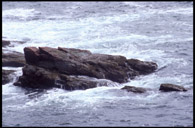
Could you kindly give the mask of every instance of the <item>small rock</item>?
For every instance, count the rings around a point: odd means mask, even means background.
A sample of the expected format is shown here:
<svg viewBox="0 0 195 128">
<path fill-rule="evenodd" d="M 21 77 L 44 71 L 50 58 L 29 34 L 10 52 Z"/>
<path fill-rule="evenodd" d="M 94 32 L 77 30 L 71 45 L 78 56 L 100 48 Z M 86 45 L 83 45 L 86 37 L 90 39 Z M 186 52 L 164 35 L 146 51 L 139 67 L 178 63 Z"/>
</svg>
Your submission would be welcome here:
<svg viewBox="0 0 195 128">
<path fill-rule="evenodd" d="M 22 53 L 16 52 L 12 52 L 14 53 L 2 53 L 2 66 L 18 67 L 23 67 L 25 65 L 25 61 L 24 56 Z"/>
<path fill-rule="evenodd" d="M 146 92 L 146 89 L 139 87 L 129 86 L 125 86 L 122 88 L 120 89 L 124 89 L 127 90 L 129 92 L 139 93 L 143 93 Z"/>
<path fill-rule="evenodd" d="M 188 90 L 183 87 L 178 85 L 171 84 L 165 83 L 167 84 L 161 84 L 159 90 L 162 91 L 166 92 L 173 91 L 186 91 Z"/>
<path fill-rule="evenodd" d="M 2 47 L 4 47 L 8 45 L 10 45 L 10 41 L 2 40 Z"/>
</svg>

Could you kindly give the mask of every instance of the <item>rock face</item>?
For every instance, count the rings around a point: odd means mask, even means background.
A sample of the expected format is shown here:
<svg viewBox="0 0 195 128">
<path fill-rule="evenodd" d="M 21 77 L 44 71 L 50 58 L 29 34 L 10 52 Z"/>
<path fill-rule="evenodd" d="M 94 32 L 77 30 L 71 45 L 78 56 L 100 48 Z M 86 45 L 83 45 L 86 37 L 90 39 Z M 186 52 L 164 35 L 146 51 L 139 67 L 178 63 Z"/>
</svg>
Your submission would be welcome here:
<svg viewBox="0 0 195 128">
<path fill-rule="evenodd" d="M 139 93 L 143 93 L 146 92 L 146 89 L 140 87 L 128 86 L 124 86 L 124 87 L 120 89 L 125 90 L 127 90 L 129 92 Z"/>
<path fill-rule="evenodd" d="M 43 68 L 38 67 L 30 65 L 25 65 L 23 68 L 23 76 L 20 76 L 18 81 L 14 83 L 14 85 L 19 86 L 34 88 L 47 89 L 54 87 L 61 88 L 68 90 L 73 90 L 80 89 L 80 90 L 97 87 L 98 86 L 104 86 L 106 85 L 106 81 L 104 81 L 100 83 L 96 81 L 80 77 L 64 75 L 65 74 L 60 74 L 56 72 L 52 72 Z"/>
<path fill-rule="evenodd" d="M 188 90 L 183 87 L 178 85 L 170 84 L 161 84 L 159 90 L 162 91 L 166 92 L 175 91 L 186 91 Z"/>
<path fill-rule="evenodd" d="M 135 65 L 135 62 L 132 62 L 131 59 L 129 60 L 122 56 L 116 56 L 101 54 L 93 54 L 89 51 L 69 48 L 61 48 L 59 47 L 58 49 L 46 47 L 39 47 L 39 49 L 38 49 L 34 47 L 26 47 L 25 49 L 24 47 L 25 58 L 27 63 L 33 65 L 47 69 L 54 70 L 54 69 L 61 73 L 69 75 L 84 75 L 97 78 L 100 79 L 108 79 L 120 83 L 127 82 L 128 78 L 133 78 L 138 75 L 143 74 L 142 71 L 143 72 L 140 68 L 135 68 L 130 65 Z M 139 61 L 139 66 L 141 67 L 142 66 L 145 72 L 150 73 L 156 69 L 157 65 L 152 62 L 149 62 L 145 63 L 141 61 Z M 148 65 L 153 65 L 151 66 L 146 66 Z"/>
<path fill-rule="evenodd" d="M 4 70 L 3 68 L 2 73 L 2 83 L 3 85 L 9 83 L 11 80 L 12 79 L 8 76 L 15 71 L 13 70 Z"/>
<path fill-rule="evenodd" d="M 25 86 L 26 85 L 37 88 L 38 87 L 49 87 L 58 86 L 59 83 L 64 88 L 69 90 L 76 89 L 85 89 L 95 87 L 97 86 L 97 81 L 91 81 L 88 79 L 82 79 L 75 76 L 86 76 L 99 79 L 107 79 L 116 82 L 120 83 L 127 82 L 129 78 L 132 79 L 136 76 L 153 72 L 157 69 L 157 64 L 150 62 L 145 62 L 134 59 L 127 59 L 122 56 L 117 56 L 102 54 L 92 54 L 90 51 L 70 48 L 65 48 L 57 47 L 59 48 L 41 47 L 38 48 L 34 47 L 25 47 L 24 50 L 25 59 L 27 64 L 23 69 L 23 76 L 20 77 L 18 83 L 17 81 L 15 85 Z M 105 83 L 101 83 L 100 86 L 106 85 Z"/>
<path fill-rule="evenodd" d="M 141 74 L 148 74 L 154 72 L 154 70 L 158 69 L 157 68 L 157 64 L 153 62 L 144 61 L 146 62 L 135 59 L 130 59 L 127 61 L 130 66 L 135 70 L 136 70 Z"/>
<path fill-rule="evenodd" d="M 17 67 L 23 67 L 25 65 L 25 61 L 24 56 L 22 53 L 16 52 L 12 52 L 14 53 L 2 53 L 2 66 L 6 66 Z"/>
</svg>

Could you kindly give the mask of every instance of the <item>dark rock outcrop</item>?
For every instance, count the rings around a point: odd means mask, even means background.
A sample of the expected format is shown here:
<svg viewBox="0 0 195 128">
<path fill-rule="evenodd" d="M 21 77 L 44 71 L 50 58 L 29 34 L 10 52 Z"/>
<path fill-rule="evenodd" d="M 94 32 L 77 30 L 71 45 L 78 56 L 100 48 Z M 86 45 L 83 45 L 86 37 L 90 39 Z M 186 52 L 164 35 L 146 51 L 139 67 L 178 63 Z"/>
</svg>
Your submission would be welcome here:
<svg viewBox="0 0 195 128">
<path fill-rule="evenodd" d="M 97 87 L 98 86 L 104 86 L 108 83 L 106 81 L 98 82 L 91 79 L 87 79 L 82 77 L 73 76 L 63 75 L 65 74 L 60 74 L 54 71 L 52 72 L 46 69 L 30 65 L 25 65 L 23 68 L 23 76 L 20 76 L 18 81 L 14 83 L 14 85 L 19 86 L 34 88 L 47 89 L 54 87 L 61 88 L 68 90 L 74 90 L 78 89 L 80 90 Z"/>
<path fill-rule="evenodd" d="M 186 91 L 188 90 L 183 87 L 179 85 L 177 85 L 165 83 L 166 84 L 161 84 L 159 90 L 164 92 L 177 91 Z"/>
<path fill-rule="evenodd" d="M 12 80 L 9 76 L 10 74 L 14 72 L 14 70 L 4 70 L 3 68 L 2 73 L 2 83 L 3 85 L 8 83 Z"/>
<path fill-rule="evenodd" d="M 127 90 L 129 92 L 139 93 L 143 93 L 146 92 L 146 89 L 141 87 L 128 86 L 124 86 L 124 87 L 120 89 L 125 90 Z"/>
<path fill-rule="evenodd" d="M 2 53 L 2 66 L 18 67 L 23 67 L 25 65 L 25 61 L 24 56 L 22 53 L 16 52 L 12 52 L 14 53 Z"/>
<path fill-rule="evenodd" d="M 117 56 L 101 54 L 93 54 L 89 51 L 69 48 L 59 48 L 39 47 L 39 49 L 38 49 L 34 47 L 26 47 L 25 49 L 24 47 L 25 58 L 27 63 L 33 65 L 47 69 L 54 70 L 54 69 L 61 73 L 68 75 L 84 75 L 97 78 L 100 79 L 108 79 L 120 83 L 127 82 L 129 78 L 133 78 L 138 75 L 143 74 L 141 68 L 137 69 L 137 67 L 131 65 L 136 64 L 134 63 L 133 63 L 129 60 L 122 56 Z M 139 61 L 139 67 L 144 67 L 144 71 L 150 72 L 154 71 L 157 67 L 157 65 L 156 65 L 152 62 L 147 62 L 147 64 L 141 61 Z M 148 65 L 155 65 L 155 66 L 146 66 Z"/>
<path fill-rule="evenodd" d="M 45 88 L 58 87 L 63 88 L 67 90 L 84 89 L 93 88 L 99 86 L 107 86 L 107 81 L 102 82 L 98 82 L 91 79 L 86 79 L 78 76 L 86 76 L 91 78 L 102 79 L 107 79 L 116 82 L 120 83 L 127 82 L 129 78 L 132 79 L 136 76 L 141 74 L 150 73 L 157 69 L 157 65 L 152 62 L 145 62 L 137 60 L 133 62 L 131 59 L 127 60 L 124 56 L 118 56 L 102 54 L 92 54 L 90 51 L 71 48 L 65 48 L 57 47 L 59 48 L 41 47 L 38 48 L 34 47 L 25 47 L 24 50 L 25 59 L 27 64 L 23 68 L 23 74 L 15 84 L 19 86 L 27 86 L 33 88 Z M 136 62 L 137 62 L 139 66 L 136 66 Z"/>
<path fill-rule="evenodd" d="M 2 40 L 2 47 L 4 47 L 10 45 L 10 41 Z"/>
<path fill-rule="evenodd" d="M 154 72 L 154 70 L 158 69 L 157 68 L 157 64 L 153 62 L 143 61 L 142 61 L 135 59 L 128 59 L 127 61 L 130 66 L 135 70 L 136 70 L 141 74 L 148 74 Z"/>
</svg>

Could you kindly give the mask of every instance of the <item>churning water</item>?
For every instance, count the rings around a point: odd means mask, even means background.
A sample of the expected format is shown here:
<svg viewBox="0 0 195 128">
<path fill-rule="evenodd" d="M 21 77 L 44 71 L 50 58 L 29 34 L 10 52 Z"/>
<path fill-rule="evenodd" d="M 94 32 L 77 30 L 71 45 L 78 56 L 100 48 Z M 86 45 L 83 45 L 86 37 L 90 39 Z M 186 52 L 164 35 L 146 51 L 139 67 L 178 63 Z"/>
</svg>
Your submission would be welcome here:
<svg viewBox="0 0 195 128">
<path fill-rule="evenodd" d="M 139 76 L 127 83 L 122 84 L 112 83 L 106 87 L 100 87 L 84 90 L 68 91 L 55 88 L 48 90 L 26 90 L 20 87 L 17 87 L 12 84 L 22 75 L 22 68 L 3 67 L 3 68 L 17 70 L 9 77 L 13 77 L 13 81 L 7 84 L 2 86 L 2 110 L 3 126 L 193 126 L 193 2 L 3 2 L 2 22 L 3 32 L 3 39 L 12 41 L 10 46 L 3 48 L 5 52 L 17 51 L 23 53 L 23 48 L 27 46 L 41 47 L 40 46 L 75 48 L 90 50 L 93 53 L 101 53 L 115 55 L 122 55 L 128 58 L 134 58 L 146 61 L 152 61 L 158 64 L 158 68 L 156 72 L 145 76 Z M 173 92 L 167 93 L 159 92 L 158 90 L 161 83 L 169 83 L 181 85 L 190 90 L 186 92 Z M 136 94 L 119 89 L 126 85 L 151 88 L 151 90 L 143 94 Z M 18 43 L 14 41 L 21 41 L 26 43 Z"/>
</svg>

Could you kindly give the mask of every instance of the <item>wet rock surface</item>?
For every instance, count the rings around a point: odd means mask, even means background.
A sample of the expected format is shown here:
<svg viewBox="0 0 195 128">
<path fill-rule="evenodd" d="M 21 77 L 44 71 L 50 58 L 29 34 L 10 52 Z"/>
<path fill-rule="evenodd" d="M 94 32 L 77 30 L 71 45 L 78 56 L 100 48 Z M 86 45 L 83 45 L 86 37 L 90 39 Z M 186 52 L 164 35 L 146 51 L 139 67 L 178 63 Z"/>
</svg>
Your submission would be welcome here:
<svg viewBox="0 0 195 128">
<path fill-rule="evenodd" d="M 52 70 L 54 69 L 61 73 L 69 75 L 84 75 L 97 78 L 100 79 L 108 79 L 120 83 L 127 82 L 129 78 L 133 78 L 138 75 L 143 74 L 141 70 L 135 70 L 135 68 L 128 63 L 131 63 L 125 57 L 121 56 L 117 56 L 101 54 L 92 54 L 90 51 L 77 49 L 67 48 L 59 48 L 39 47 L 39 49 L 38 49 L 34 47 L 25 47 L 24 50 L 25 58 L 27 63 L 33 65 L 44 68 Z M 156 67 L 152 66 L 143 66 L 145 70 L 149 70 L 151 74 L 151 72 L 157 69 L 157 65 Z M 141 61 L 139 61 L 139 65 L 145 65 L 145 63 Z M 147 63 L 152 65 L 154 63 L 152 62 L 147 62 Z"/>
<path fill-rule="evenodd" d="M 127 59 L 123 56 L 100 54 L 92 54 L 90 51 L 71 48 L 65 48 L 57 47 L 59 48 L 41 47 L 38 48 L 34 47 L 25 47 L 24 50 L 25 59 L 27 64 L 23 69 L 23 74 L 15 84 L 15 85 L 24 86 L 28 85 L 29 87 L 36 88 L 42 88 L 59 87 L 63 88 L 67 90 L 82 89 L 97 87 L 97 83 L 101 86 L 105 86 L 106 82 L 101 83 L 88 79 L 84 79 L 77 76 L 85 76 L 98 79 L 105 79 L 110 80 L 114 82 L 122 83 L 126 82 L 130 79 L 132 79 L 137 76 L 142 74 L 151 73 L 157 69 L 157 64 L 150 62 L 146 62 L 133 59 Z M 138 66 L 135 66 L 137 62 Z"/>
<path fill-rule="evenodd" d="M 152 62 L 145 61 L 141 61 L 137 59 L 128 59 L 127 61 L 130 66 L 135 70 L 136 70 L 141 74 L 148 74 L 154 72 L 154 70 L 156 70 L 158 66 L 157 65 L 156 63 Z"/>
<path fill-rule="evenodd" d="M 125 90 L 129 92 L 138 93 L 145 93 L 147 90 L 145 88 L 132 86 L 124 86 L 124 87 L 120 89 Z"/>
<path fill-rule="evenodd" d="M 163 84 L 161 84 L 159 90 L 164 92 L 177 91 L 187 91 L 187 89 L 186 89 L 182 86 L 173 84 L 165 83 Z"/>
<path fill-rule="evenodd" d="M 34 88 L 47 89 L 54 87 L 61 88 L 68 90 L 77 90 L 75 89 L 82 90 L 99 86 L 105 86 L 107 82 L 106 81 L 100 82 L 96 81 L 92 79 L 86 79 L 82 77 L 74 76 L 70 76 L 58 73 L 54 71 L 50 71 L 46 69 L 30 65 L 25 65 L 23 68 L 23 76 L 20 76 L 18 81 L 14 83 L 14 85 L 19 86 Z"/>
<path fill-rule="evenodd" d="M 2 53 L 2 66 L 17 67 L 23 67 L 25 65 L 25 61 L 24 54 L 17 52 L 13 52 L 11 53 Z"/>
</svg>

